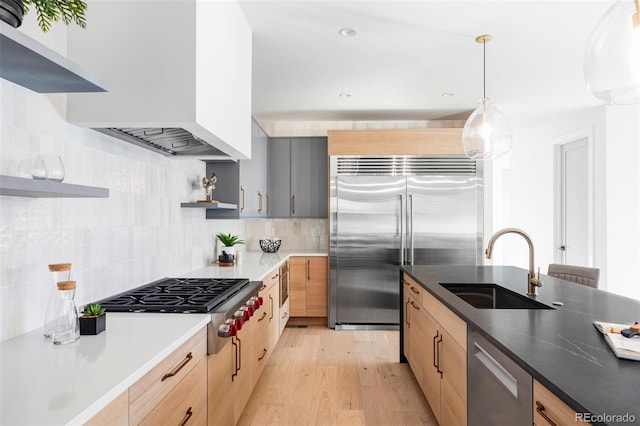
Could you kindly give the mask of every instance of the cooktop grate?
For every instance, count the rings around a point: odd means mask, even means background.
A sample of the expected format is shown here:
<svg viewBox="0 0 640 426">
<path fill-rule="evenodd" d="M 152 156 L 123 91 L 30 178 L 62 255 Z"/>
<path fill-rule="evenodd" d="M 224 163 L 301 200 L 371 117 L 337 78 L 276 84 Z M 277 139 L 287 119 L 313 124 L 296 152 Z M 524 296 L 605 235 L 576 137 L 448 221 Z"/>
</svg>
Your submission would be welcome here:
<svg viewBox="0 0 640 426">
<path fill-rule="evenodd" d="M 205 313 L 212 311 L 236 294 L 249 283 L 249 279 L 222 279 L 200 278 L 165 278 L 160 280 L 116 295 L 98 302 L 108 311 L 117 312 L 173 312 L 188 313 L 192 312 Z"/>
</svg>

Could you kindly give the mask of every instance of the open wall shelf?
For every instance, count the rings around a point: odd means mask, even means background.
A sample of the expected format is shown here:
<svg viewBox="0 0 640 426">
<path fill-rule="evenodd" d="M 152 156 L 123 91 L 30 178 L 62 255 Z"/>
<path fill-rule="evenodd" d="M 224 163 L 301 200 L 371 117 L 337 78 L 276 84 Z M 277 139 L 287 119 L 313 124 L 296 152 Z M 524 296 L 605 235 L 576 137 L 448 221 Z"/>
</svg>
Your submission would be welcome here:
<svg viewBox="0 0 640 426">
<path fill-rule="evenodd" d="M 109 198 L 109 188 L 104 188 L 57 182 L 49 180 L 39 180 L 9 176 L 0 175 L 0 195 L 9 196 L 40 198 Z"/>
<path fill-rule="evenodd" d="M 181 203 L 181 208 L 202 208 L 208 210 L 232 210 L 237 209 L 237 204 L 219 203 L 205 203 L 192 202 L 188 203 Z"/>
</svg>

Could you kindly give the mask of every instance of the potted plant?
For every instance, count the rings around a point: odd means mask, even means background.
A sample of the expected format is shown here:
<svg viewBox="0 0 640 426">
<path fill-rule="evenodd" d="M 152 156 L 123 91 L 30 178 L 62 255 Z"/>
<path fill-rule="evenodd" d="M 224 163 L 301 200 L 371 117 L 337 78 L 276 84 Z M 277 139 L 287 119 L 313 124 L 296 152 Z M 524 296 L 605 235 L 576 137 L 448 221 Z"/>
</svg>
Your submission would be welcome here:
<svg viewBox="0 0 640 426">
<path fill-rule="evenodd" d="M 0 18 L 14 27 L 20 27 L 23 15 L 29 11 L 30 6 L 35 7 L 38 23 L 43 32 L 47 32 L 51 28 L 52 22 L 62 20 L 67 26 L 73 21 L 84 29 L 86 25 L 85 14 L 87 7 L 86 1 L 80 0 L 0 0 L 0 10 L 1 8 Z"/>
<path fill-rule="evenodd" d="M 81 316 L 79 319 L 80 323 L 80 335 L 95 335 L 99 334 L 106 329 L 106 318 L 105 309 L 98 303 L 90 303 L 85 306 Z"/>
<path fill-rule="evenodd" d="M 226 234 L 222 233 L 218 233 L 216 236 L 218 240 L 222 246 L 218 254 L 221 255 L 223 250 L 228 255 L 236 256 L 236 249 L 234 246 L 241 244 L 244 244 L 244 240 L 240 240 L 238 235 L 233 235 L 230 233 Z"/>
</svg>

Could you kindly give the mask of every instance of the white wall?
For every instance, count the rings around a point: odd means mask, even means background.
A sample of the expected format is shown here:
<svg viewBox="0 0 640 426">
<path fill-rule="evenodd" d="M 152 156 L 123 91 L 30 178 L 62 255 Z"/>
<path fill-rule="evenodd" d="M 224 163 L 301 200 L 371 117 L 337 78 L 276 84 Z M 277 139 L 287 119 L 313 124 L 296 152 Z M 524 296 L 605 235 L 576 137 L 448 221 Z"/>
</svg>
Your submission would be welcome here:
<svg viewBox="0 0 640 426">
<path fill-rule="evenodd" d="M 205 164 L 197 160 L 173 160 L 93 131 L 68 124 L 63 118 L 65 95 L 42 95 L 0 79 L 0 175 L 16 175 L 19 161 L 33 158 L 39 153 L 55 153 L 61 155 L 66 171 L 65 182 L 110 188 L 109 199 L 63 199 L 0 197 L 0 341 L 42 325 L 44 307 L 53 284 L 47 267 L 49 263 L 72 262 L 72 279 L 77 281 L 76 302 L 80 305 L 167 276 L 183 274 L 204 266 L 214 260 L 214 239 L 217 232 L 234 232 L 245 238 L 243 223 L 237 220 L 207 221 L 201 209 L 180 209 L 180 202 L 196 200 L 204 195 L 199 182 L 205 172 Z"/>
<path fill-rule="evenodd" d="M 513 148 L 508 157 L 494 161 L 490 176 L 493 181 L 488 188 L 488 208 L 493 211 L 492 219 L 485 226 L 485 244 L 493 233 L 502 227 L 517 227 L 526 231 L 532 238 L 536 251 L 536 265 L 545 274 L 549 263 L 553 263 L 557 244 L 554 240 L 555 183 L 554 178 L 554 146 L 575 137 L 586 136 L 590 139 L 590 165 L 592 176 L 592 248 L 593 266 L 601 269 L 600 287 L 630 297 L 638 298 L 638 281 L 633 279 L 640 260 L 640 174 L 638 170 L 640 164 L 639 107 L 606 107 L 602 106 L 586 110 L 536 117 L 511 117 L 514 134 Z M 506 235 L 496 244 L 493 264 L 508 264 L 528 268 L 528 250 L 525 241 L 517 235 Z"/>
</svg>

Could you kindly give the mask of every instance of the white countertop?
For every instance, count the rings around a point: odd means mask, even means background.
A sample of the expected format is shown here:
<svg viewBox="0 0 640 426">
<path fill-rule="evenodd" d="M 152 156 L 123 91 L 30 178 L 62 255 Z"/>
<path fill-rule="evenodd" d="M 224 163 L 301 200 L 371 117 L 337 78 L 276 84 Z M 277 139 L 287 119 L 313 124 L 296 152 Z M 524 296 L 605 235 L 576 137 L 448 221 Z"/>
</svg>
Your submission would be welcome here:
<svg viewBox="0 0 640 426">
<path fill-rule="evenodd" d="M 210 321 L 209 314 L 191 314 L 185 315 L 144 313 L 107 313 L 106 331 L 97 336 L 81 336 L 78 341 L 67 345 L 53 345 L 50 340 L 44 340 L 41 328 L 0 343 L 0 425 L 56 425 L 84 423 L 134 383 Z M 326 256 L 327 252 L 291 252 L 267 253 L 242 251 L 238 265 L 230 267 L 221 267 L 213 265 L 188 273 L 185 277 L 246 278 L 252 280 L 261 280 L 290 256 Z"/>
<path fill-rule="evenodd" d="M 291 256 L 327 256 L 327 251 L 295 251 L 287 252 L 267 253 L 255 251 L 240 251 L 238 263 L 233 266 L 227 267 L 221 267 L 216 264 L 190 272 L 184 277 L 197 278 L 209 277 L 224 278 L 247 278 L 253 281 L 263 280 L 269 272 L 283 263 Z"/>
</svg>

